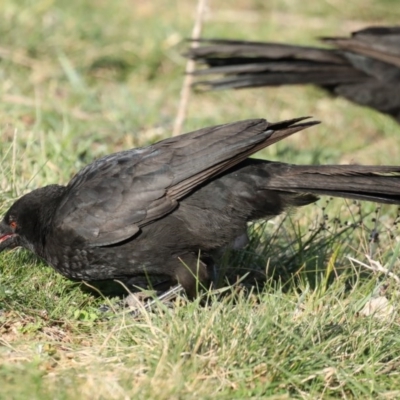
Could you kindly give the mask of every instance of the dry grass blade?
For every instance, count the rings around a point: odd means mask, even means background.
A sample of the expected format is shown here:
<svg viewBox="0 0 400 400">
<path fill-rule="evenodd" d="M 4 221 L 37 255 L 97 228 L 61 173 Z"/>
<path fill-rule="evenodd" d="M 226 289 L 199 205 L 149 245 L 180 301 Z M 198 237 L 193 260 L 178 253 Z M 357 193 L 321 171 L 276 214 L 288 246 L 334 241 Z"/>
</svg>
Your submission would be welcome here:
<svg viewBox="0 0 400 400">
<path fill-rule="evenodd" d="M 190 59 L 186 63 L 185 75 L 183 79 L 183 83 L 180 95 L 180 99 L 177 114 L 174 125 L 173 130 L 172 136 L 179 136 L 182 132 L 183 126 L 187 111 L 190 95 L 191 88 L 193 80 L 193 73 L 195 69 L 195 61 Z M 201 34 L 203 21 L 207 6 L 207 0 L 198 0 L 198 4 L 197 9 L 195 23 L 193 29 L 191 37 L 193 40 L 191 47 L 197 47 L 199 43 L 195 41 L 200 38 Z"/>
</svg>

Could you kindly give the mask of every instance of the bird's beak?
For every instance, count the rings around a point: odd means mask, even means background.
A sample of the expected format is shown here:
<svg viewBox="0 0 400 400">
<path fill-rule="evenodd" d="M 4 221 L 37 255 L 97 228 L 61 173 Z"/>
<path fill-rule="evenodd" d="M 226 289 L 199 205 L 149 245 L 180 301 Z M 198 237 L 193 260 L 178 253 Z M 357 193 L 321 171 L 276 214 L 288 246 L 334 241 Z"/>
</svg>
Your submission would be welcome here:
<svg viewBox="0 0 400 400">
<path fill-rule="evenodd" d="M 13 232 L 11 228 L 7 225 L 2 222 L 0 222 L 0 252 L 8 248 L 10 249 L 19 246 L 19 235 Z"/>
</svg>

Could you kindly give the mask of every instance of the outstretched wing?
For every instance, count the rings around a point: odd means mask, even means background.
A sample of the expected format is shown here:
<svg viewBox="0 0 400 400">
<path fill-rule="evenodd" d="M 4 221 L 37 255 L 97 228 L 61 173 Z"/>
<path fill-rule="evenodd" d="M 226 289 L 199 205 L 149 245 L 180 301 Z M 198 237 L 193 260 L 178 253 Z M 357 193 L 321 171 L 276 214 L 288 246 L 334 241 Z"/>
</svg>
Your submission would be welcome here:
<svg viewBox="0 0 400 400">
<path fill-rule="evenodd" d="M 67 188 L 67 192 L 56 213 L 55 225 L 66 233 L 71 229 L 84 239 L 88 245 L 97 246 L 108 245 L 120 242 L 133 236 L 144 226 L 164 216 L 176 208 L 179 200 L 207 180 L 235 165 L 256 151 L 316 123 L 316 122 L 297 123 L 305 118 L 303 118 L 272 124 L 263 119 L 249 120 L 207 128 L 164 140 L 148 147 L 135 149 L 113 154 L 97 160 L 80 171 L 70 182 Z"/>
</svg>

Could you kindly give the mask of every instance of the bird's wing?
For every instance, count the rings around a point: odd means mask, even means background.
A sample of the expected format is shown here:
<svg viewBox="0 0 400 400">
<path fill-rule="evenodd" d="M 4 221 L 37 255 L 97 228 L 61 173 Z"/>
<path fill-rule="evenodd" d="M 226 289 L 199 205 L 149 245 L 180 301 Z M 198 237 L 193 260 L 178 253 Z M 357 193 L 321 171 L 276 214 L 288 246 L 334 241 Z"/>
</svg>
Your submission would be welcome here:
<svg viewBox="0 0 400 400">
<path fill-rule="evenodd" d="M 141 227 L 162 217 L 176 208 L 180 199 L 195 189 L 204 182 L 240 162 L 256 151 L 316 123 L 312 122 L 299 123 L 303 118 L 272 124 L 263 119 L 249 120 L 207 128 L 176 137 L 167 139 L 145 148 L 134 149 L 107 156 L 96 161 L 84 168 L 70 181 L 65 195 L 57 210 L 54 221 L 56 228 L 67 233 L 72 230 L 91 246 L 102 246 L 121 242 L 135 235 Z"/>
</svg>

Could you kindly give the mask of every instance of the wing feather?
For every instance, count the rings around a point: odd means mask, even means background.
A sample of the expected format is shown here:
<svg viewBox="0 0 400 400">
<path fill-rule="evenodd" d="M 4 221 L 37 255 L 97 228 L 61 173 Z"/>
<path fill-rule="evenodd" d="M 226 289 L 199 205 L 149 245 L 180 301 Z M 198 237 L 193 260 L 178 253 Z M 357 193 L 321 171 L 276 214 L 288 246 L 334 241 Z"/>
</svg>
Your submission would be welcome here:
<svg viewBox="0 0 400 400">
<path fill-rule="evenodd" d="M 179 200 L 204 182 L 240 162 L 256 151 L 316 123 L 312 122 L 298 123 L 305 118 L 298 119 L 272 124 L 263 119 L 249 120 L 207 128 L 176 137 L 167 139 L 145 148 L 134 149 L 110 155 L 97 160 L 80 171 L 68 184 L 66 195 L 57 210 L 55 218 L 55 225 L 66 232 L 73 230 L 91 246 L 102 246 L 117 243 L 132 237 L 139 232 L 141 227 L 166 215 L 176 208 Z"/>
</svg>

